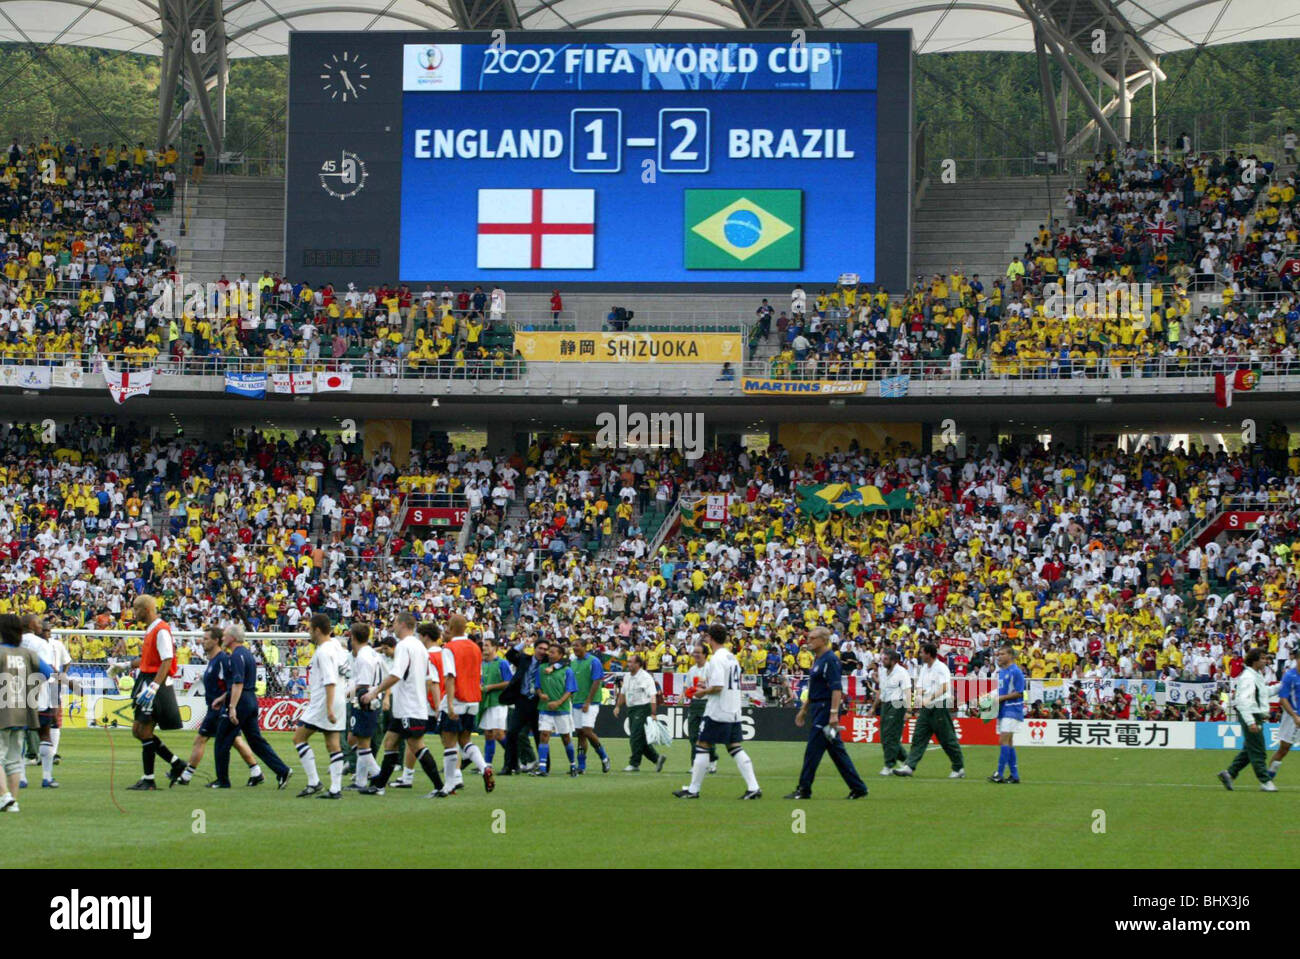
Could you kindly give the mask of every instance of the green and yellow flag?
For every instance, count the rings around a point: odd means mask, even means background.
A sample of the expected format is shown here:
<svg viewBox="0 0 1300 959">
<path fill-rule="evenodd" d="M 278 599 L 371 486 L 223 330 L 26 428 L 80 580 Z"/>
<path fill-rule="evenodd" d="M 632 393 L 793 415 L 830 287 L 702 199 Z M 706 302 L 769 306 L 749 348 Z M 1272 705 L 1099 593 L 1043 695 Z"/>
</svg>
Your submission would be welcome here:
<svg viewBox="0 0 1300 959">
<path fill-rule="evenodd" d="M 685 194 L 685 268 L 690 269 L 713 270 L 777 270 L 800 269 L 802 265 L 802 191 L 771 189 L 742 190 L 686 189 Z"/>
</svg>

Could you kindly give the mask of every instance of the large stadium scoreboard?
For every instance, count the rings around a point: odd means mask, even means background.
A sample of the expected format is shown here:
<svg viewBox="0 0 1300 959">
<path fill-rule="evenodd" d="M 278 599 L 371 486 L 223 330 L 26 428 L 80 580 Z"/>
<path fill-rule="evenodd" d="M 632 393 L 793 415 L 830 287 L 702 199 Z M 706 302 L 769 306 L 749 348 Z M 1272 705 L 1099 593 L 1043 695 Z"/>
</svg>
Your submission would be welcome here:
<svg viewBox="0 0 1300 959">
<path fill-rule="evenodd" d="M 750 289 L 829 282 L 844 272 L 899 289 L 907 280 L 911 171 L 911 34 L 906 31 L 816 31 L 796 35 L 764 32 L 728 33 L 292 33 L 285 268 L 312 280 L 510 285 L 514 289 Z"/>
</svg>

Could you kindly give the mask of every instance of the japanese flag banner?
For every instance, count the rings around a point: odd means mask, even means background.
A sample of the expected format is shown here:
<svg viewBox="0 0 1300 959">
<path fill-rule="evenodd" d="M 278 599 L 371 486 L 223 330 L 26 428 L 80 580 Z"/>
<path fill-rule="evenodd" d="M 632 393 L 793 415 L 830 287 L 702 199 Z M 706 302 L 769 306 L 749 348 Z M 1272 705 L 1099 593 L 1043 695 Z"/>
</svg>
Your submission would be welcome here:
<svg viewBox="0 0 1300 959">
<path fill-rule="evenodd" d="M 338 391 L 351 391 L 352 387 L 353 373 L 347 370 L 346 372 L 322 372 L 316 374 L 315 391 L 319 393 Z"/>
<path fill-rule="evenodd" d="M 148 395 L 151 390 L 154 373 L 152 368 L 145 370 L 115 372 L 105 359 L 100 366 L 111 396 L 115 403 L 119 405 L 129 398 L 139 395 Z"/>
</svg>

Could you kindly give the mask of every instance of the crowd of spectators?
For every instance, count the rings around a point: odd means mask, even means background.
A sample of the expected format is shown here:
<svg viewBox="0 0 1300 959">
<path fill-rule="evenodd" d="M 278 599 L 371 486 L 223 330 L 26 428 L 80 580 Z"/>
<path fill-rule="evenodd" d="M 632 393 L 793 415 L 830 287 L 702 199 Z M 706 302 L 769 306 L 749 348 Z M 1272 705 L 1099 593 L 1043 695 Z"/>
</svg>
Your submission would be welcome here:
<svg viewBox="0 0 1300 959">
<path fill-rule="evenodd" d="M 956 266 L 947 274 L 919 278 L 901 298 L 883 289 L 822 288 L 813 296 L 796 287 L 786 311 L 764 300 L 757 310 L 760 337 L 778 337 L 771 374 L 823 379 L 868 379 L 903 373 L 959 377 L 977 372 L 1010 377 L 1172 376 L 1223 371 L 1245 365 L 1280 371 L 1294 369 L 1300 344 L 1300 252 L 1294 175 L 1275 175 L 1274 165 L 1257 158 L 1169 152 L 1158 158 L 1134 147 L 1097 156 L 1085 169 L 1082 185 L 1065 193 L 1062 218 L 1044 222 L 1001 277 L 981 277 Z M 1193 308 L 1197 290 L 1217 290 L 1218 302 Z"/>
<path fill-rule="evenodd" d="M 970 276 L 958 266 L 941 276 L 919 277 L 906 291 L 846 287 L 792 292 L 788 309 L 764 300 L 757 311 L 758 338 L 776 338 L 771 375 L 821 379 L 871 379 L 902 373 L 933 376 L 1082 377 L 1202 374 L 1248 365 L 1269 370 L 1294 367 L 1300 336 L 1300 257 L 1294 177 L 1257 158 L 1167 150 L 1157 157 L 1132 146 L 1095 157 L 1064 196 L 1059 218 L 1044 222 L 1001 277 Z M 507 378 L 522 372 L 503 288 L 389 284 L 363 289 L 274 273 L 222 279 L 193 297 L 174 270 L 174 250 L 157 236 L 157 217 L 175 194 L 177 151 L 50 142 L 11 145 L 0 182 L 0 239 L 6 252 L 0 289 L 0 364 L 80 363 L 89 370 L 105 355 L 118 367 L 185 365 L 196 371 L 220 372 L 232 363 L 276 372 L 349 368 L 364 375 Z M 1215 305 L 1192 306 L 1198 290 L 1219 289 Z M 553 291 L 550 316 L 560 317 L 564 300 Z M 1068 287 L 1071 297 L 1053 296 L 1051 284 Z M 1089 283 L 1095 295 L 1075 296 Z"/>
<path fill-rule="evenodd" d="M 178 629 L 240 619 L 254 630 L 294 632 L 318 610 L 343 625 L 362 618 L 385 630 L 400 609 L 431 619 L 464 612 L 484 635 L 522 640 L 583 635 L 616 667 L 637 649 L 652 670 L 685 670 L 701 625 L 720 621 L 735 630 L 740 661 L 778 701 L 794 696 L 811 657 L 802 642 L 806 629 L 823 624 L 867 687 L 883 649 L 896 648 L 910 664 L 926 639 L 940 643 L 957 676 L 988 676 L 993 646 L 1015 642 L 1031 679 L 1145 678 L 1211 682 L 1233 673 L 1250 644 L 1284 657 L 1300 640 L 1300 532 L 1288 512 L 1300 493 L 1300 461 L 1281 449 L 1238 455 L 1200 450 L 1076 451 L 989 446 L 964 459 L 900 448 L 792 458 L 784 451 L 717 450 L 694 462 L 667 451 L 608 453 L 580 443 L 542 444 L 506 457 L 424 443 L 399 465 L 384 451 L 369 457 L 323 433 L 276 436 L 243 430 L 217 442 L 151 434 L 120 423 L 81 420 L 63 429 L 55 450 L 25 427 L 0 432 L 0 612 L 39 612 L 57 627 L 126 629 L 133 594 L 154 592 Z M 839 482 L 908 493 L 912 509 L 817 516 L 801 507 L 800 487 Z M 729 497 L 727 519 L 714 529 L 687 521 L 654 550 L 641 522 L 704 493 Z M 1201 543 L 1184 535 L 1220 510 L 1229 497 L 1244 498 L 1281 516 L 1240 537 Z M 402 527 L 402 506 L 413 494 L 463 502 L 474 520 L 463 546 L 452 529 Z M 95 660 L 112 652 L 110 641 L 71 637 L 74 659 Z M 306 664 L 308 644 L 290 643 L 285 666 Z"/>
</svg>

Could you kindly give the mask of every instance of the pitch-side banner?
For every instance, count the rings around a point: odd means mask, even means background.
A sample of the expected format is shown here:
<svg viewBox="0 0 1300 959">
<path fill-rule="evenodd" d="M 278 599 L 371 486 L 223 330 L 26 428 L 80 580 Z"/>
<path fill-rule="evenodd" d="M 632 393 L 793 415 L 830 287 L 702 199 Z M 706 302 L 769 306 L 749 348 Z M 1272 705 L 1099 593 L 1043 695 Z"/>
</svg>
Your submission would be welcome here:
<svg viewBox="0 0 1300 959">
<path fill-rule="evenodd" d="M 866 381 L 791 380 L 745 377 L 741 380 L 742 392 L 747 395 L 758 395 L 765 396 L 782 395 L 805 396 L 830 395 L 861 394 L 866 392 Z"/>
<path fill-rule="evenodd" d="M 606 333 L 518 332 L 515 336 L 515 346 L 525 360 L 535 362 L 697 363 L 708 364 L 737 363 L 743 361 L 743 338 L 741 334 L 712 333 Z"/>
<path fill-rule="evenodd" d="M 1028 719 L 1015 739 L 1017 745 L 1069 747 L 1119 748 L 1198 749 L 1196 727 L 1209 724 L 1186 722 L 1165 722 L 1106 720 L 1068 720 Z"/>
<path fill-rule="evenodd" d="M 880 744 L 881 721 L 879 717 L 867 715 L 846 715 L 841 717 L 842 740 L 851 743 Z M 995 745 L 999 742 L 995 723 L 972 718 L 961 717 L 954 720 L 959 741 L 964 745 Z M 915 727 L 915 719 L 909 718 L 904 727 L 903 742 L 910 744 Z"/>
</svg>

